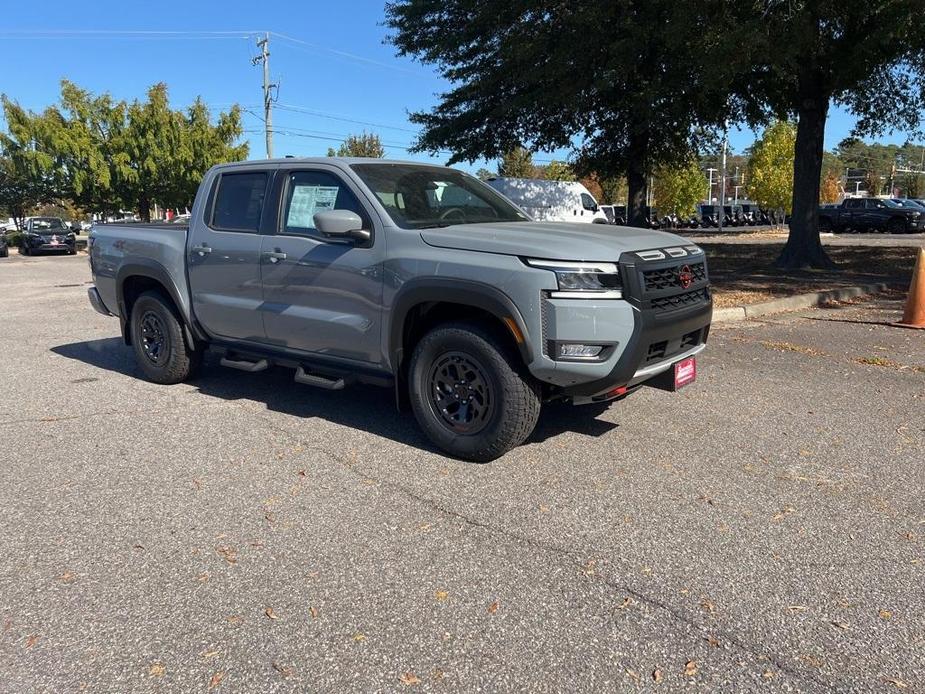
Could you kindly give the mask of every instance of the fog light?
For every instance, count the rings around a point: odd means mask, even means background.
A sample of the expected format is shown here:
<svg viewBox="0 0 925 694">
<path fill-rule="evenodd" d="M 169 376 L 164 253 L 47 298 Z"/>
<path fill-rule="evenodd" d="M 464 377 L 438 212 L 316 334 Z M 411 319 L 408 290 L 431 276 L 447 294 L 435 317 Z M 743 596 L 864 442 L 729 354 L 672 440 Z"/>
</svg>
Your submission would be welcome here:
<svg viewBox="0 0 925 694">
<path fill-rule="evenodd" d="M 598 345 L 571 344 L 560 344 L 559 349 L 559 356 L 562 358 L 585 358 L 589 359 L 596 358 L 601 352 L 604 346 Z"/>
</svg>

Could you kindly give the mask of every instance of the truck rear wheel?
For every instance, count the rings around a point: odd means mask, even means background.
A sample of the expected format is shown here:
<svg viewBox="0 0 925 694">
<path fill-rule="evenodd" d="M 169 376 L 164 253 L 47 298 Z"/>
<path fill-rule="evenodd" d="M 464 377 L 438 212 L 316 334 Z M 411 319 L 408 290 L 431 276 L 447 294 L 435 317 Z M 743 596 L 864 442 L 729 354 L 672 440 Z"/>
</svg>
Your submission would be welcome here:
<svg viewBox="0 0 925 694">
<path fill-rule="evenodd" d="M 134 303 L 131 313 L 131 339 L 137 362 L 148 380 L 162 384 L 174 384 L 182 382 L 193 376 L 201 365 L 202 351 L 189 349 L 184 339 L 182 326 L 172 307 L 158 291 L 148 291 L 141 294 Z"/>
<path fill-rule="evenodd" d="M 411 358 L 409 376 L 409 396 L 416 419 L 430 440 L 441 449 L 456 457 L 481 462 L 494 460 L 522 443 L 534 430 L 539 415 L 541 402 L 539 385 L 528 375 L 523 373 L 517 358 L 489 331 L 478 325 L 466 323 L 449 323 L 437 327 L 423 337 L 415 348 Z"/>
</svg>

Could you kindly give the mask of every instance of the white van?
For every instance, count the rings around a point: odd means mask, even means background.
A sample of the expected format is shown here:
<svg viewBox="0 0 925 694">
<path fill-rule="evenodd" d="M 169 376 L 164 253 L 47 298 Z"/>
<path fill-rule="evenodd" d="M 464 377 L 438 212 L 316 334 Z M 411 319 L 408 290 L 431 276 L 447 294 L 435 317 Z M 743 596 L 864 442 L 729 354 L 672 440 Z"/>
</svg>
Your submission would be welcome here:
<svg viewBox="0 0 925 694">
<path fill-rule="evenodd" d="M 505 178 L 488 178 L 486 183 L 525 211 L 536 221 L 581 222 L 607 224 L 608 219 L 590 192 L 579 182 L 558 181 L 539 179 Z"/>
</svg>

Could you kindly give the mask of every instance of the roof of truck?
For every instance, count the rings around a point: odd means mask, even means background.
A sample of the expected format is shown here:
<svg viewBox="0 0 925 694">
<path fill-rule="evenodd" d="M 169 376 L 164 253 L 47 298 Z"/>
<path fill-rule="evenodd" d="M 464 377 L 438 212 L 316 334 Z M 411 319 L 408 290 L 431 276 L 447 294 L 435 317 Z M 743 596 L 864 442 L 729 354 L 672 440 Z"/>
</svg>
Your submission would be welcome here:
<svg viewBox="0 0 925 694">
<path fill-rule="evenodd" d="M 348 165 L 366 163 L 396 164 L 439 167 L 444 169 L 443 165 L 416 161 L 375 158 L 351 157 L 322 157 L 290 157 L 267 159 L 254 159 L 227 163 L 218 165 L 224 167 L 263 164 L 290 164 L 294 162 L 314 164 L 331 163 L 339 163 Z"/>
</svg>

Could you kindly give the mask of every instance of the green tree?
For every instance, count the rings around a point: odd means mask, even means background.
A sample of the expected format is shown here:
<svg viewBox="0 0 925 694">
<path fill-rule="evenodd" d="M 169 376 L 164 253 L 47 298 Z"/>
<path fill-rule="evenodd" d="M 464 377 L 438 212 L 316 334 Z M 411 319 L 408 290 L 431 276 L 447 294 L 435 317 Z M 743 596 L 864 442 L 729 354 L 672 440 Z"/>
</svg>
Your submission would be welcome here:
<svg viewBox="0 0 925 694">
<path fill-rule="evenodd" d="M 904 194 L 909 198 L 920 199 L 925 192 L 925 178 L 920 174 L 907 174 L 903 181 Z"/>
<path fill-rule="evenodd" d="M 662 212 L 671 211 L 683 217 L 690 217 L 695 213 L 698 202 L 704 199 L 707 189 L 706 179 L 696 160 L 692 159 L 680 166 L 663 166 L 656 170 L 654 177 L 654 195 L 656 202 Z"/>
<path fill-rule="evenodd" d="M 373 133 L 368 133 L 364 132 L 358 135 L 349 135 L 339 147 L 335 151 L 332 147 L 328 149 L 328 156 L 351 157 L 384 158 L 385 154 L 385 150 L 378 135 Z"/>
<path fill-rule="evenodd" d="M 803 3 L 769 1 L 729 4 L 729 12 L 737 17 L 734 31 L 741 36 L 739 53 L 729 56 L 737 76 L 735 92 L 745 102 L 752 120 L 764 118 L 769 112 L 780 118 L 796 117 L 797 125 L 794 162 L 793 213 L 788 241 L 776 263 L 781 267 L 833 267 L 823 248 L 818 234 L 818 208 L 826 120 L 831 103 L 843 106 L 857 117 L 856 134 L 874 135 L 892 128 L 914 131 L 921 121 L 925 67 L 925 33 L 921 29 L 921 0 L 819 0 Z"/>
<path fill-rule="evenodd" d="M 793 162 L 796 131 L 793 125 L 785 121 L 777 121 L 768 126 L 754 146 L 749 163 L 749 180 L 748 189 L 749 197 L 765 208 L 790 212 L 793 196 L 794 174 Z"/>
<path fill-rule="evenodd" d="M 207 106 L 199 100 L 186 110 L 175 111 L 169 107 L 167 87 L 161 83 L 150 88 L 146 101 L 116 102 L 107 94 L 96 96 L 67 81 L 63 81 L 60 104 L 38 114 L 26 111 L 4 96 L 3 105 L 9 133 L 0 136 L 0 143 L 18 169 L 41 181 L 45 190 L 41 202 L 68 200 L 79 208 L 100 212 L 135 209 L 143 219 L 149 220 L 151 205 L 182 208 L 190 205 L 203 174 L 213 164 L 247 158 L 247 144 L 235 144 L 242 133 L 240 111 L 236 106 L 218 116 L 217 122 L 213 125 Z"/>
<path fill-rule="evenodd" d="M 14 159 L 4 154 L 0 154 L 0 209 L 6 210 L 17 226 L 21 228 L 31 209 L 38 205 L 50 200 L 50 193 L 45 181 L 34 176 Z"/>
<path fill-rule="evenodd" d="M 577 177 L 574 171 L 567 163 L 554 160 L 540 170 L 542 177 L 549 180 L 566 181 L 576 181 Z"/>
<path fill-rule="evenodd" d="M 734 61 L 717 59 L 717 55 L 736 55 L 739 38 L 726 30 L 730 5 L 720 0 L 623 0 L 558 3 L 540 1 L 396 0 L 386 5 L 386 22 L 393 32 L 390 39 L 401 54 L 417 56 L 423 63 L 435 65 L 451 86 L 432 111 L 412 114 L 412 121 L 424 127 L 415 147 L 422 151 L 453 150 L 450 163 L 496 157 L 522 144 L 541 152 L 569 146 L 575 151 L 576 172 L 583 176 L 593 172 L 602 180 L 626 176 L 630 222 L 642 226 L 649 174 L 657 164 L 683 162 L 739 102 L 725 99 Z"/>
<path fill-rule="evenodd" d="M 883 187 L 883 177 L 875 169 L 871 168 L 866 171 L 864 184 L 867 190 L 868 196 L 875 197 L 880 195 Z"/>
<path fill-rule="evenodd" d="M 627 199 L 628 191 L 626 180 L 624 177 L 613 177 L 603 179 L 599 182 L 602 190 L 602 200 L 608 204 L 625 204 Z"/>
<path fill-rule="evenodd" d="M 533 163 L 531 151 L 519 146 L 511 149 L 503 154 L 498 164 L 498 175 L 502 177 L 513 178 L 533 178 L 536 174 L 536 168 Z"/>
<path fill-rule="evenodd" d="M 488 169 L 484 168 L 479 168 L 476 172 L 476 177 L 481 180 L 485 181 L 495 176 L 495 174 Z"/>
</svg>

